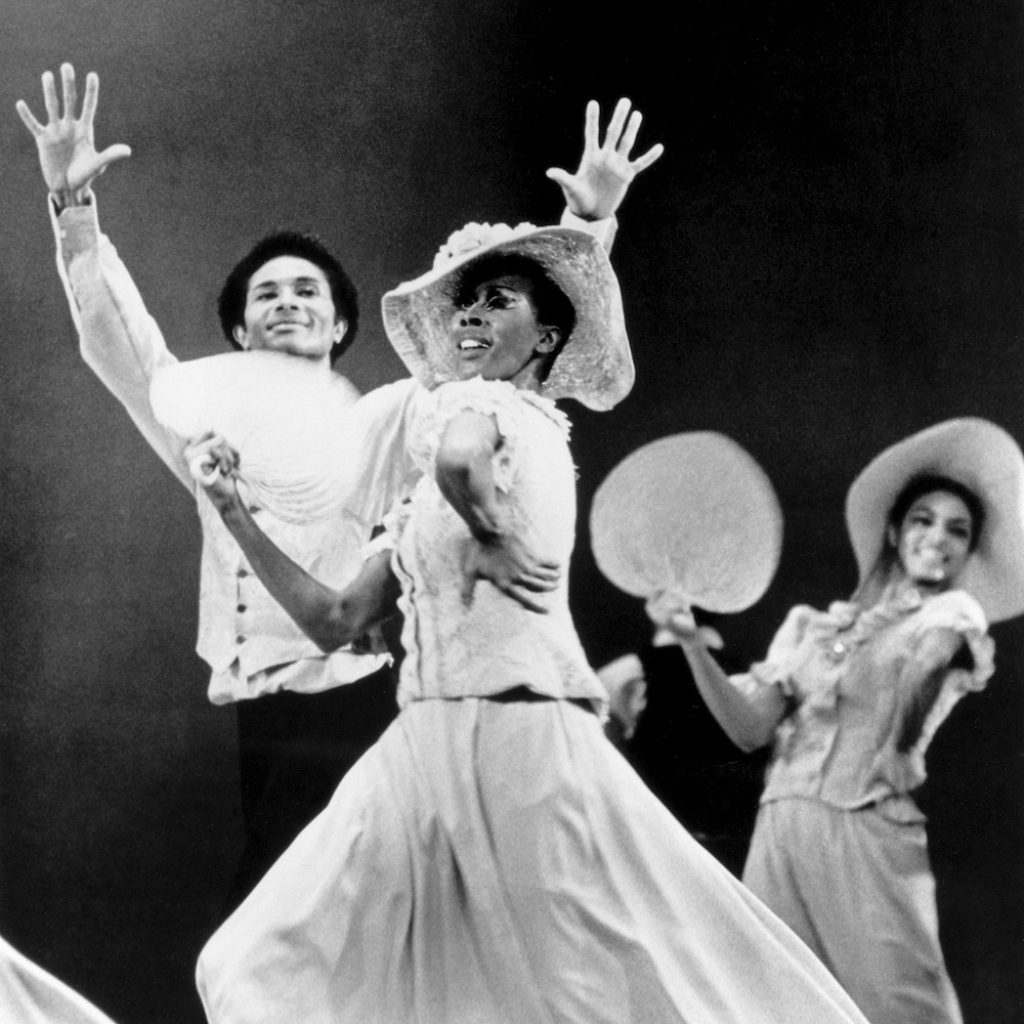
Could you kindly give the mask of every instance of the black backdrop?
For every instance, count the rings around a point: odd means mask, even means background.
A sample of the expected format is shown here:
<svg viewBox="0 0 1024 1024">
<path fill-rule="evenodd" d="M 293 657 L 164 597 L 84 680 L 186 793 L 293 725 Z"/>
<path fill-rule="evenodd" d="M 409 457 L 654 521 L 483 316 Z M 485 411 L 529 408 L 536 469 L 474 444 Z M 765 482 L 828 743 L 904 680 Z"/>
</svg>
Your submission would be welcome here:
<svg viewBox="0 0 1024 1024">
<path fill-rule="evenodd" d="M 594 488 L 617 461 L 643 442 L 680 430 L 719 429 L 743 444 L 772 476 L 788 518 L 779 577 L 759 606 L 723 624 L 734 657 L 758 657 L 788 606 L 798 599 L 820 605 L 850 591 L 855 574 L 841 523 L 845 487 L 870 456 L 902 436 L 951 415 L 985 415 L 1024 439 L 1022 320 L 1022 11 L 1019 3 L 933 0 L 588 4 L 373 0 L 5 0 L 0 44 L 2 301 L 5 314 L 0 352 L 0 623 L 0 933 L 126 1024 L 199 1021 L 190 973 L 240 849 L 232 712 L 205 703 L 206 671 L 193 653 L 199 529 L 191 503 L 80 360 L 56 274 L 35 150 L 12 107 L 23 96 L 41 113 L 38 74 L 66 59 L 102 75 L 98 143 L 129 142 L 136 153 L 99 182 L 100 215 L 177 354 L 189 358 L 219 349 L 212 305 L 224 271 L 258 235 L 281 224 L 315 228 L 345 258 L 364 294 L 365 330 L 344 366 L 364 390 L 402 375 L 374 312 L 383 289 L 424 269 L 437 244 L 466 220 L 553 220 L 562 202 L 543 169 L 575 164 L 585 101 L 629 95 L 647 115 L 642 141 L 663 140 L 668 151 L 625 202 L 615 254 L 639 371 L 636 391 L 611 415 L 572 409 L 581 498 L 580 544 L 572 571 L 574 609 L 585 645 L 597 664 L 647 636 L 642 609 L 600 578 L 587 548 L 586 515 Z M 963 702 L 936 741 L 927 793 L 945 945 L 970 1024 L 1009 1024 L 1024 1009 L 1024 626 L 997 626 L 999 670 L 986 693 Z"/>
</svg>

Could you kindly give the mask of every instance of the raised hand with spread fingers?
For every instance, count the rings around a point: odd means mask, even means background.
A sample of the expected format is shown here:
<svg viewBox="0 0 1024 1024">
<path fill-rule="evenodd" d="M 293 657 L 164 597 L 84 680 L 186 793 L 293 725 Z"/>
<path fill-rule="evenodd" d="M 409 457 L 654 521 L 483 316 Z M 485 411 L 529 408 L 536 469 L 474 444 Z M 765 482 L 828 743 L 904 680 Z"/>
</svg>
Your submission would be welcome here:
<svg viewBox="0 0 1024 1024">
<path fill-rule="evenodd" d="M 115 143 L 99 153 L 94 146 L 94 121 L 98 98 L 99 80 L 95 73 L 87 74 L 85 92 L 80 116 L 76 117 L 77 91 L 74 68 L 67 62 L 61 66 L 63 100 L 62 111 L 52 71 L 42 74 L 43 95 L 47 118 L 45 125 L 38 121 L 24 100 L 16 102 L 16 109 L 25 125 L 35 138 L 44 179 L 60 208 L 86 203 L 93 180 L 113 163 L 130 155 L 130 146 Z"/>
<path fill-rule="evenodd" d="M 600 109 L 598 103 L 592 100 L 587 104 L 584 131 L 584 147 L 579 166 L 574 174 L 560 168 L 551 168 L 545 174 L 558 184 L 562 188 L 569 211 L 584 220 L 602 220 L 615 214 L 636 175 L 652 165 L 664 152 L 663 144 L 658 143 L 636 158 L 630 156 L 641 126 L 642 114 L 632 107 L 631 100 L 622 97 L 616 105 L 602 141 L 599 136 Z"/>
</svg>

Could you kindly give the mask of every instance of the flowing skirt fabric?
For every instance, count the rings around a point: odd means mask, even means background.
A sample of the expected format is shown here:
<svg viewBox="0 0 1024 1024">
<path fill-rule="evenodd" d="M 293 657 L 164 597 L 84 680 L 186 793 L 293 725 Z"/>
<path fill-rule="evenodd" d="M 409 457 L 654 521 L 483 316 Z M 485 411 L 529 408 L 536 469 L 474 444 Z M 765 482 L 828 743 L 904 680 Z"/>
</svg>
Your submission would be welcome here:
<svg viewBox="0 0 1024 1024">
<path fill-rule="evenodd" d="M 112 1024 L 111 1020 L 91 1003 L 71 988 L 30 960 L 0 938 L 0 1020 L 5 1024 Z"/>
<path fill-rule="evenodd" d="M 594 714 L 563 700 L 511 703 L 471 699 L 414 701 L 343 780 L 327 808 L 304 830 L 247 899 L 213 936 L 199 957 L 198 986 L 212 1024 L 628 1024 L 826 1024 L 865 1021 L 851 1001 L 803 943 L 688 835 L 605 738 Z"/>
</svg>

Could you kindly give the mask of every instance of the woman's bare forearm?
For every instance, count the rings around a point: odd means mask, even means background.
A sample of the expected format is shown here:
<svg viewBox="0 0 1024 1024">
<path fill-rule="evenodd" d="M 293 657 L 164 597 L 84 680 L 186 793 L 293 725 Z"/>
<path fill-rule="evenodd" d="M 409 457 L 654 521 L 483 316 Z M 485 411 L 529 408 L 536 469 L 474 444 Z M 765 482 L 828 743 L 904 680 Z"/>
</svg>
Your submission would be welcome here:
<svg viewBox="0 0 1024 1024">
<path fill-rule="evenodd" d="M 302 630 L 324 651 L 331 651 L 352 641 L 392 612 L 398 592 L 398 584 L 390 570 L 388 551 L 373 556 L 354 580 L 342 590 L 337 590 L 315 579 L 273 543 L 255 522 L 240 500 L 222 511 L 223 522 L 238 542 L 254 571 L 272 596 L 279 602 Z"/>
<path fill-rule="evenodd" d="M 785 711 L 785 701 L 775 688 L 766 693 L 764 702 L 754 702 L 733 684 L 701 640 L 693 639 L 680 642 L 702 698 L 716 720 L 735 745 L 748 752 L 761 748 L 771 741 L 777 726 Z"/>
<path fill-rule="evenodd" d="M 501 538 L 502 526 L 494 481 L 492 459 L 498 443 L 497 429 L 491 419 L 475 413 L 464 413 L 450 422 L 439 447 L 435 470 L 436 480 L 443 495 L 466 523 L 474 537 L 482 543 L 491 543 Z"/>
</svg>

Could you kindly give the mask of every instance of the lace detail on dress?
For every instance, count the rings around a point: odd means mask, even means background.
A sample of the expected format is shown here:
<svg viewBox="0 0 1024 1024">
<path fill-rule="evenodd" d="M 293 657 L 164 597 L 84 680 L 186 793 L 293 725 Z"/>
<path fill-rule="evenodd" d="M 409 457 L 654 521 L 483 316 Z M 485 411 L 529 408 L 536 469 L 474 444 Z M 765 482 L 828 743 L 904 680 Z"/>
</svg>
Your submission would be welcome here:
<svg viewBox="0 0 1024 1024">
<path fill-rule="evenodd" d="M 824 648 L 826 658 L 833 663 L 841 662 L 856 648 L 868 641 L 883 629 L 921 608 L 924 600 L 920 592 L 912 587 L 897 598 L 883 599 L 865 610 L 854 602 L 834 601 L 816 626 L 818 643 Z"/>
<path fill-rule="evenodd" d="M 438 386 L 431 395 L 433 402 L 425 412 L 418 435 L 411 443 L 411 451 L 416 464 L 426 473 L 433 473 L 437 452 L 446 426 L 451 419 L 463 412 L 470 411 L 494 417 L 501 440 L 493 461 L 496 488 L 508 494 L 513 481 L 518 442 L 523 431 L 523 402 L 541 412 L 561 430 L 567 441 L 570 433 L 570 421 L 555 405 L 553 401 L 531 391 L 520 389 L 508 381 L 492 381 L 476 377 L 466 381 L 451 382 Z"/>
<path fill-rule="evenodd" d="M 384 531 L 381 535 L 370 542 L 366 547 L 367 557 L 379 551 L 396 545 L 409 519 L 411 512 L 411 498 L 407 498 L 392 507 L 385 515 L 382 523 Z"/>
</svg>

